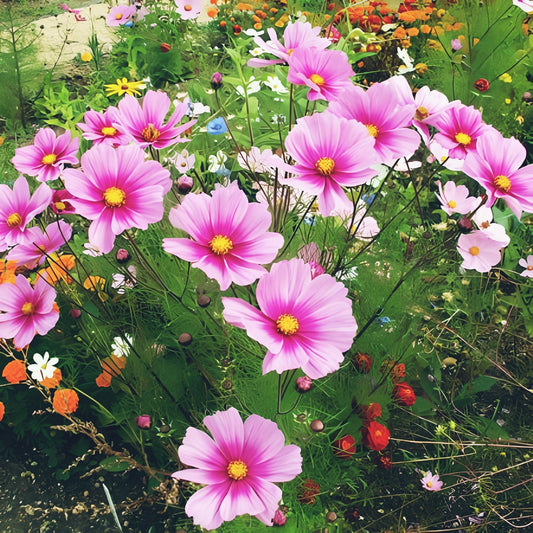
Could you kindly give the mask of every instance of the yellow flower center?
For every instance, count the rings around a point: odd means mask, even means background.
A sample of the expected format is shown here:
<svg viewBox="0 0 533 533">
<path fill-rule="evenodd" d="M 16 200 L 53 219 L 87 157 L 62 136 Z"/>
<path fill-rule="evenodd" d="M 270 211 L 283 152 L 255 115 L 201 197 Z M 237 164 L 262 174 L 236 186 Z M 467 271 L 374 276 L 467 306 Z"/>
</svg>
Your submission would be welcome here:
<svg viewBox="0 0 533 533">
<path fill-rule="evenodd" d="M 35 308 L 34 304 L 30 302 L 25 302 L 27 303 L 24 303 L 21 310 L 24 316 L 25 315 L 30 315 L 34 313 Z"/>
<path fill-rule="evenodd" d="M 478 247 L 474 246 L 473 246 L 469 248 L 469 253 L 474 256 L 476 256 L 480 253 L 480 249 Z"/>
<path fill-rule="evenodd" d="M 42 160 L 42 163 L 46 165 L 50 165 L 54 163 L 57 160 L 57 156 L 54 154 L 47 154 L 49 155 L 45 155 Z"/>
<path fill-rule="evenodd" d="M 288 49 L 287 52 L 287 53 L 289 56 L 292 55 L 293 51 L 294 53 L 294 49 L 290 48 L 292 49 Z"/>
<path fill-rule="evenodd" d="M 494 184 L 498 189 L 502 191 L 507 192 L 511 189 L 511 183 L 510 179 L 506 176 L 502 175 L 499 175 L 494 178 Z"/>
<path fill-rule="evenodd" d="M 415 120 L 421 121 L 425 119 L 429 116 L 429 112 L 427 108 L 423 106 L 419 106 L 416 111 L 414 116 Z"/>
<path fill-rule="evenodd" d="M 238 481 L 246 477 L 248 470 L 247 466 L 244 462 L 240 460 L 235 460 L 237 461 L 232 461 L 228 464 L 227 468 L 227 472 L 230 478 Z"/>
<path fill-rule="evenodd" d="M 472 139 L 471 138 L 468 134 L 464 133 L 459 133 L 455 135 L 455 140 L 460 144 L 461 144 L 465 146 L 471 143 Z"/>
<path fill-rule="evenodd" d="M 17 213 L 13 213 L 7 217 L 7 225 L 12 228 L 17 226 L 21 224 L 22 220 L 21 214 Z"/>
<path fill-rule="evenodd" d="M 328 157 L 322 157 L 315 163 L 315 167 L 319 172 L 322 176 L 327 177 L 325 176 L 330 176 L 333 171 L 335 167 L 335 161 Z"/>
<path fill-rule="evenodd" d="M 366 124 L 368 125 L 365 125 L 368 131 L 369 135 L 375 138 L 377 138 L 379 131 L 377 127 L 375 125 L 371 124 Z"/>
<path fill-rule="evenodd" d="M 296 317 L 290 314 L 281 314 L 276 321 L 276 327 L 278 332 L 288 336 L 295 334 L 299 329 L 299 323 Z"/>
<path fill-rule="evenodd" d="M 101 133 L 105 136 L 114 136 L 117 132 L 117 130 L 113 127 L 109 126 L 107 127 L 103 127 L 101 131 Z"/>
<path fill-rule="evenodd" d="M 149 123 L 147 127 L 145 127 L 142 131 L 142 137 L 148 142 L 154 142 L 160 137 L 161 133 L 152 123 Z"/>
<path fill-rule="evenodd" d="M 310 76 L 310 80 L 314 83 L 320 87 L 326 84 L 324 78 L 320 76 L 321 75 L 315 73 Z"/>
<path fill-rule="evenodd" d="M 188 4 L 187 3 L 184 7 L 185 12 L 186 11 L 190 11 L 192 10 L 192 6 Z"/>
<path fill-rule="evenodd" d="M 58 211 L 64 211 L 62 210 L 66 209 L 66 204 L 64 202 L 58 201 L 56 203 L 55 201 L 55 206 Z"/>
<path fill-rule="evenodd" d="M 457 203 L 455 201 L 451 200 L 448 203 L 448 207 L 452 208 L 452 209 L 456 207 L 457 205 Z"/>
<path fill-rule="evenodd" d="M 212 251 L 217 255 L 226 255 L 233 247 L 233 243 L 229 237 L 222 235 L 215 235 L 208 244 Z"/>
<path fill-rule="evenodd" d="M 427 487 L 430 488 L 434 485 L 433 484 L 431 481 L 428 481 L 426 484 Z"/>
<path fill-rule="evenodd" d="M 107 188 L 103 194 L 103 199 L 107 207 L 120 207 L 125 204 L 126 199 L 126 195 L 123 190 L 116 187 Z"/>
<path fill-rule="evenodd" d="M 118 13 L 115 15 L 115 19 L 117 20 L 121 20 L 123 18 L 123 14 L 122 13 Z"/>
<path fill-rule="evenodd" d="M 122 84 L 120 88 L 120 89 L 124 91 L 128 91 L 130 89 L 128 84 Z"/>
<path fill-rule="evenodd" d="M 533 265 L 528 265 L 526 269 L 529 270 L 533 270 Z"/>
</svg>

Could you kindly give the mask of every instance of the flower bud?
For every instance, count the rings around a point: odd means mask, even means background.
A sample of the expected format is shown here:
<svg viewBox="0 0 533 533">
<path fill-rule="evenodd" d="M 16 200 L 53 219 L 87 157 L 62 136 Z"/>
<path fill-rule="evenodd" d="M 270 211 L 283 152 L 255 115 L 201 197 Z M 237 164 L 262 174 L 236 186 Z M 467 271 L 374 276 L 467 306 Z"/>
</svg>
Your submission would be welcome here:
<svg viewBox="0 0 533 533">
<path fill-rule="evenodd" d="M 148 429 L 151 427 L 151 423 L 152 423 L 150 415 L 144 414 L 139 416 L 136 419 L 137 426 L 142 429 Z"/>
<path fill-rule="evenodd" d="M 317 419 L 314 420 L 310 422 L 310 428 L 313 432 L 318 433 L 323 431 L 324 429 L 324 424 L 321 420 Z"/>
<path fill-rule="evenodd" d="M 177 181 L 178 190 L 180 194 L 187 194 L 192 188 L 194 183 L 192 178 L 186 175 L 182 175 Z"/>
<path fill-rule="evenodd" d="M 532 101 L 532 97 L 531 92 L 527 91 L 523 93 L 522 97 L 522 101 L 528 103 Z"/>
<path fill-rule="evenodd" d="M 222 79 L 222 74 L 219 72 L 214 72 L 211 78 L 211 87 L 215 90 L 217 90 L 221 88 L 223 84 Z"/>
<path fill-rule="evenodd" d="M 457 225 L 461 233 L 468 233 L 473 230 L 473 225 L 471 221 L 465 216 L 464 216 L 459 220 Z"/>
<path fill-rule="evenodd" d="M 182 333 L 178 338 L 178 343 L 183 346 L 187 346 L 191 344 L 193 339 L 191 334 L 187 333 Z"/>
<path fill-rule="evenodd" d="M 128 251 L 125 249 L 123 249 L 122 248 L 117 251 L 116 258 L 119 263 L 123 263 L 128 261 L 130 259 L 130 255 Z"/>
<path fill-rule="evenodd" d="M 203 308 L 205 308 L 209 306 L 211 302 L 211 298 L 207 295 L 203 294 L 203 295 L 198 296 L 197 301 L 198 305 Z"/>
<path fill-rule="evenodd" d="M 273 525 L 276 526 L 283 526 L 286 522 L 286 516 L 284 512 L 279 509 L 278 508 L 275 512 L 273 519 Z"/>
<path fill-rule="evenodd" d="M 311 389 L 312 385 L 312 379 L 306 376 L 303 376 L 296 379 L 296 390 L 301 393 L 303 393 L 307 392 Z"/>
<path fill-rule="evenodd" d="M 474 86 L 477 90 L 481 92 L 485 92 L 489 90 L 490 86 L 490 84 L 488 80 L 483 78 L 479 78 L 479 79 L 475 81 Z"/>
</svg>

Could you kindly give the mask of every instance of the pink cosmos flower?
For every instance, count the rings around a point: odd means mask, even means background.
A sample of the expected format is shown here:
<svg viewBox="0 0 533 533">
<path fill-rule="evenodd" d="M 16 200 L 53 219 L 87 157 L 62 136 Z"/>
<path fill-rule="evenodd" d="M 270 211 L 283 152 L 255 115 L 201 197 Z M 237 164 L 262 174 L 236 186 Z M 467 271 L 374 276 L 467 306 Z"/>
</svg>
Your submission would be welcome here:
<svg viewBox="0 0 533 533">
<path fill-rule="evenodd" d="M 493 218 L 492 209 L 486 206 L 480 206 L 472 216 L 472 220 L 476 225 L 479 230 L 484 232 L 492 239 L 501 243 L 505 248 L 510 242 L 510 238 L 506 233 L 505 227 L 503 225 L 492 222 Z"/>
<path fill-rule="evenodd" d="M 440 195 L 436 194 L 437 197 L 441 204 L 441 209 L 450 216 L 454 213 L 466 214 L 471 212 L 480 203 L 481 199 L 476 197 L 469 196 L 469 191 L 467 187 L 463 185 L 458 186 L 451 180 L 445 183 L 444 189 L 440 180 L 436 181 Z"/>
<path fill-rule="evenodd" d="M 310 266 L 311 270 L 311 276 L 313 280 L 316 277 L 325 273 L 324 267 L 320 264 L 321 253 L 316 243 L 312 242 L 303 246 L 297 253 L 297 257 L 301 259 Z"/>
<path fill-rule="evenodd" d="M 169 218 L 173 226 L 187 232 L 193 239 L 177 238 L 163 238 L 163 249 L 168 252 L 192 263 L 193 267 L 201 269 L 210 278 L 218 280 L 221 290 L 226 290 L 232 282 L 243 286 L 248 285 L 263 275 L 267 271 L 260 265 L 272 262 L 283 244 L 283 238 L 279 233 L 268 232 L 271 222 L 271 216 L 265 204 L 249 203 L 243 191 L 239 190 L 237 182 L 232 182 L 226 187 L 217 184 L 211 195 L 203 194 L 191 194 L 185 197 L 180 206 L 171 210 Z"/>
<path fill-rule="evenodd" d="M 106 22 L 108 26 L 115 26 L 124 25 L 132 19 L 136 12 L 136 7 L 129 5 L 120 5 L 110 9 L 110 12 L 106 16 Z"/>
<path fill-rule="evenodd" d="M 476 151 L 468 154 L 462 171 L 474 179 L 484 187 L 488 195 L 487 206 L 492 206 L 498 198 L 502 198 L 519 220 L 523 211 L 533 214 L 533 164 L 520 168 L 526 157 L 526 148 L 515 138 L 506 139 L 492 127 L 488 132 L 478 139 Z"/>
<path fill-rule="evenodd" d="M 466 106 L 462 104 L 456 104 L 425 120 L 428 124 L 433 126 L 439 131 L 434 135 L 434 140 L 443 147 L 449 150 L 449 157 L 456 159 L 464 159 L 468 153 L 475 151 L 478 138 L 491 128 L 483 122 L 481 113 L 472 106 Z"/>
<path fill-rule="evenodd" d="M 167 94 L 161 91 L 149 91 L 144 95 L 142 106 L 136 98 L 127 94 L 123 98 L 118 104 L 119 114 L 119 122 L 117 128 L 121 128 L 131 135 L 137 144 L 142 148 L 149 146 L 159 149 L 181 142 L 185 142 L 188 140 L 179 138 L 181 134 L 196 123 L 196 119 L 176 127 L 177 123 L 186 115 L 188 108 L 186 103 L 179 104 L 165 125 L 164 120 L 169 110 L 171 101 Z"/>
<path fill-rule="evenodd" d="M 37 226 L 26 229 L 26 240 L 10 250 L 5 259 L 18 261 L 19 264 L 24 265 L 31 269 L 35 268 L 38 264 L 42 264 L 45 260 L 47 255 L 51 255 L 70 239 L 72 234 L 72 226 L 61 220 L 52 223 L 47 226 L 44 232 Z"/>
<path fill-rule="evenodd" d="M 367 128 L 367 134 L 374 143 L 374 148 L 380 158 L 378 162 L 389 164 L 400 158 L 409 158 L 414 154 L 420 143 L 420 137 L 417 132 L 408 128 L 412 121 L 415 111 L 415 104 L 408 105 L 398 97 L 400 95 L 394 83 L 385 84 L 375 83 L 366 92 L 360 87 L 352 87 L 346 91 L 342 100 L 331 102 L 328 109 L 336 115 L 361 122 Z"/>
<path fill-rule="evenodd" d="M 284 435 L 274 422 L 253 414 L 243 422 L 237 410 L 231 407 L 226 411 L 218 411 L 202 420 L 213 437 L 193 427 L 188 428 L 178 453 L 181 462 L 193 468 L 178 471 L 172 474 L 173 478 L 206 485 L 189 499 L 185 507 L 185 513 L 194 519 L 194 523 L 208 530 L 216 529 L 225 521 L 231 521 L 237 516 L 248 514 L 254 516 L 270 527 L 283 492 L 274 482 L 288 482 L 301 473 L 302 458 L 299 446 L 285 444 Z"/>
<path fill-rule="evenodd" d="M 500 250 L 504 247 L 503 243 L 495 240 L 481 230 L 476 230 L 468 234 L 464 234 L 459 237 L 457 248 L 459 253 L 463 258 L 462 268 L 469 270 L 475 270 L 482 273 L 490 271 L 492 267 L 498 264 L 501 259 L 501 254 Z"/>
<path fill-rule="evenodd" d="M 66 190 L 62 189 L 53 190 L 53 195 L 51 201 L 49 205 L 53 212 L 57 214 L 74 214 L 75 210 L 69 201 L 73 197 Z"/>
<path fill-rule="evenodd" d="M 5 283 L 0 285 L 0 338 L 13 340 L 15 347 L 22 349 L 32 341 L 36 334 L 45 335 L 54 327 L 58 320 L 59 313 L 55 305 L 56 292 L 44 279 L 39 278 L 33 288 L 23 275 L 17 275 L 15 284 Z"/>
<path fill-rule="evenodd" d="M 295 22 L 286 26 L 283 36 L 284 45 L 279 41 L 273 28 L 266 29 L 271 41 L 266 42 L 258 36 L 254 37 L 255 44 L 265 52 L 280 58 L 276 60 L 269 60 L 258 58 L 253 58 L 248 61 L 247 65 L 251 67 L 262 67 L 273 64 L 287 63 L 291 54 L 300 47 L 313 48 L 323 50 L 331 44 L 330 41 L 319 36 L 321 29 L 319 26 L 312 27 L 309 22 Z"/>
<path fill-rule="evenodd" d="M 172 185 L 169 171 L 165 169 L 156 161 L 145 161 L 144 152 L 137 146 L 120 146 L 115 149 L 103 143 L 92 148 L 83 155 L 81 161 L 82 171 L 68 168 L 64 174 L 66 190 L 74 196 L 70 202 L 81 216 L 93 221 L 90 226 L 88 234 L 90 243 L 105 253 L 110 252 L 113 247 L 115 236 L 130 228 L 147 229 L 148 224 L 160 221 L 164 214 L 163 203 L 164 196 L 170 189 Z"/>
<path fill-rule="evenodd" d="M 93 141 L 93 145 L 102 144 L 108 144 L 112 146 L 124 145 L 129 143 L 131 138 L 121 130 L 118 109 L 113 106 L 109 106 L 104 112 L 100 113 L 93 110 L 87 111 L 84 116 L 85 123 L 78 123 L 77 126 L 84 132 L 82 135 L 85 139 Z"/>
<path fill-rule="evenodd" d="M 56 137 L 55 132 L 50 128 L 42 128 L 36 134 L 33 145 L 21 147 L 15 150 L 15 155 L 11 160 L 16 169 L 20 172 L 31 176 L 35 176 L 38 181 L 49 181 L 57 179 L 62 172 L 65 164 L 75 165 L 79 162 L 76 156 L 79 146 L 79 139 L 75 138 L 71 140 L 71 135 L 69 131 L 65 131 L 65 133 Z"/>
<path fill-rule="evenodd" d="M 266 347 L 267 351 L 263 364 L 263 375 L 275 369 L 278 373 L 299 368 L 312 379 L 317 379 L 337 370 L 343 359 L 343 352 L 351 347 L 357 327 L 352 311 L 351 301 L 347 297 L 347 288 L 328 274 L 319 275 L 313 279 L 311 267 L 299 258 L 273 264 L 270 273 L 264 275 L 257 284 L 256 296 L 259 310 L 239 298 L 221 298 L 224 306 L 223 317 L 232 325 L 245 329 L 250 337 Z"/>
<path fill-rule="evenodd" d="M 345 90 L 353 85 L 350 77 L 355 74 L 350 65 L 346 53 L 339 50 L 323 50 L 315 48 L 299 47 L 288 57 L 289 69 L 287 79 L 290 83 L 309 86 L 310 90 L 307 95 L 308 100 L 312 101 L 320 99 L 330 101 L 343 97 Z"/>
<path fill-rule="evenodd" d="M 438 491 L 442 489 L 443 483 L 439 478 L 438 474 L 433 475 L 429 470 L 426 475 L 420 480 L 422 484 L 423 488 L 429 491 Z"/>
<path fill-rule="evenodd" d="M 328 111 L 301 118 L 286 138 L 286 150 L 296 163 L 293 167 L 279 162 L 278 167 L 297 176 L 279 181 L 310 194 L 318 196 L 319 210 L 323 216 L 329 216 L 335 208 L 349 207 L 351 204 L 342 188 L 362 185 L 376 175 L 376 171 L 369 167 L 377 162 L 375 153 L 372 147 L 373 142 L 364 126 L 358 122 L 333 115 Z"/>
<path fill-rule="evenodd" d="M 176 11 L 181 15 L 182 20 L 186 20 L 193 19 L 197 18 L 200 14 L 203 6 L 203 0 L 174 0 L 177 7 Z"/>
<path fill-rule="evenodd" d="M 45 184 L 41 184 L 31 196 L 27 180 L 21 175 L 15 182 L 12 190 L 6 184 L 0 184 L 0 251 L 4 251 L 8 247 L 25 241 L 26 237 L 25 233 L 27 224 L 37 215 L 43 212 L 47 207 L 52 197 L 52 190 Z"/>
<path fill-rule="evenodd" d="M 521 258 L 519 261 L 519 265 L 526 269 L 519 275 L 526 277 L 532 277 L 533 279 L 533 255 L 528 255 L 526 259 Z"/>
<path fill-rule="evenodd" d="M 517 6 L 518 7 L 528 14 L 533 12 L 533 0 L 513 0 L 513 5 Z"/>
<path fill-rule="evenodd" d="M 458 101 L 450 103 L 446 95 L 437 90 L 430 90 L 429 86 L 424 86 L 416 93 L 415 98 L 416 111 L 413 119 L 413 123 L 426 143 L 428 143 L 430 136 L 428 122 L 436 114 L 441 112 L 451 105 L 455 105 Z"/>
</svg>

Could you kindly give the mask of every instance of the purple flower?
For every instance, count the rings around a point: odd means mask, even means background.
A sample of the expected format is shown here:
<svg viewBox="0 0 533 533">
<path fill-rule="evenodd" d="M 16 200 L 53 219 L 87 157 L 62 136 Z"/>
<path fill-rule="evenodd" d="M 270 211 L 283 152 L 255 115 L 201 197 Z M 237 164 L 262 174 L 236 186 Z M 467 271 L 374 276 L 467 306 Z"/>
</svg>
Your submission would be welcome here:
<svg viewBox="0 0 533 533">
<path fill-rule="evenodd" d="M 253 414 L 243 422 L 237 410 L 232 407 L 226 411 L 218 411 L 213 415 L 204 418 L 204 423 L 212 436 L 189 426 L 178 453 L 181 462 L 193 468 L 178 471 L 172 474 L 172 478 L 208 485 L 195 493 L 187 502 L 185 508 L 187 515 L 193 518 L 195 524 L 209 530 L 217 528 L 225 521 L 231 521 L 237 516 L 248 514 L 254 516 L 267 525 L 271 526 L 283 491 L 273 483 L 290 481 L 301 472 L 302 459 L 300 448 L 294 445 L 285 445 L 285 437 L 274 422 Z"/>
<path fill-rule="evenodd" d="M 139 416 L 136 419 L 137 426 L 142 429 L 150 429 L 152 422 L 150 415 L 144 414 Z"/>
<path fill-rule="evenodd" d="M 450 44 L 452 49 L 452 50 L 457 51 L 463 48 L 463 46 L 460 40 L 458 39 L 453 39 Z"/>
</svg>

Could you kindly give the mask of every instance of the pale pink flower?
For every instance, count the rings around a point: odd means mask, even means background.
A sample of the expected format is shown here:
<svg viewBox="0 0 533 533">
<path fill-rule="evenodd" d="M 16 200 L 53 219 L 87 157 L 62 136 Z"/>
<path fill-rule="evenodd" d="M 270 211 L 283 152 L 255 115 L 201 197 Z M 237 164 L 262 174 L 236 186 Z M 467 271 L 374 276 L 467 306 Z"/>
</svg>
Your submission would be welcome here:
<svg viewBox="0 0 533 533">
<path fill-rule="evenodd" d="M 172 473 L 173 478 L 207 486 L 196 492 L 186 503 L 185 510 L 188 516 L 193 517 L 194 523 L 208 530 L 216 529 L 225 521 L 230 521 L 241 515 L 248 514 L 255 517 L 265 524 L 271 526 L 282 495 L 281 489 L 273 483 L 290 481 L 301 473 L 302 458 L 300 448 L 294 445 L 285 445 L 285 437 L 274 422 L 253 414 L 243 422 L 237 410 L 232 407 L 226 411 L 218 411 L 202 420 L 212 436 L 190 426 L 178 451 L 180 461 L 191 468 Z"/>
<path fill-rule="evenodd" d="M 280 182 L 312 195 L 317 195 L 320 214 L 328 217 L 336 208 L 349 207 L 351 203 L 342 188 L 360 185 L 369 181 L 377 172 L 370 167 L 376 162 L 376 155 L 372 147 L 373 142 L 364 126 L 356 121 L 342 118 L 327 111 L 301 118 L 287 136 L 285 143 L 287 152 L 294 160 L 296 164 L 291 166 L 278 161 L 278 167 L 297 176 L 287 179 L 280 179 Z"/>
<path fill-rule="evenodd" d="M 343 353 L 351 347 L 357 327 L 345 286 L 326 273 L 312 278 L 311 267 L 299 258 L 273 264 L 270 273 L 264 275 L 257 284 L 256 294 L 259 310 L 243 300 L 236 298 L 221 298 L 224 306 L 223 316 L 230 324 L 246 330 L 248 336 L 266 347 L 267 351 L 263 364 L 263 375 L 273 370 L 279 373 L 299 368 L 312 379 L 317 379 L 337 370 L 343 359 Z"/>
<path fill-rule="evenodd" d="M 407 105 L 395 85 L 400 82 L 384 84 L 376 83 L 367 90 L 355 86 L 346 91 L 341 100 L 331 102 L 328 109 L 336 115 L 361 122 L 367 128 L 367 134 L 374 143 L 374 148 L 378 155 L 378 162 L 389 164 L 402 157 L 409 159 L 420 145 L 420 136 L 416 131 L 409 129 L 415 112 L 415 104 Z"/>
<path fill-rule="evenodd" d="M 487 272 L 501 261 L 501 249 L 504 247 L 502 243 L 493 239 L 483 231 L 479 230 L 474 230 L 473 232 L 461 235 L 458 240 L 457 250 L 463 258 L 462 268 L 469 270 L 475 270 L 482 273 Z"/>
<path fill-rule="evenodd" d="M 533 12 L 533 0 L 513 0 L 513 5 L 517 6 L 518 7 L 528 14 Z"/>
<path fill-rule="evenodd" d="M 308 100 L 312 101 L 320 99 L 330 101 L 342 98 L 346 90 L 353 85 L 350 77 L 355 74 L 350 65 L 346 53 L 339 50 L 322 50 L 317 48 L 299 47 L 288 57 L 289 69 L 287 77 L 288 82 L 298 85 L 306 85 L 310 89 L 307 95 Z"/>
<path fill-rule="evenodd" d="M 166 161 L 171 163 L 176 169 L 180 174 L 185 174 L 194 167 L 196 159 L 194 154 L 190 154 L 185 148 L 182 151 L 171 154 L 168 155 Z"/>
<path fill-rule="evenodd" d="M 149 224 L 161 220 L 164 212 L 163 203 L 164 196 L 170 189 L 172 185 L 169 171 L 165 169 L 156 161 L 146 161 L 142 150 L 136 146 L 120 146 L 115 148 L 102 144 L 92 148 L 83 155 L 81 161 L 82 170 L 66 169 L 65 174 L 65 188 L 75 197 L 70 201 L 77 213 L 92 221 L 88 234 L 90 243 L 98 248 L 104 253 L 110 252 L 113 248 L 115 237 L 127 229 L 134 228 L 147 229 Z"/>
<path fill-rule="evenodd" d="M 262 151 L 257 147 L 251 147 L 248 153 L 242 151 L 237 155 L 237 160 L 242 168 L 257 173 L 271 173 L 271 168 L 270 163 L 272 156 L 272 150 L 266 149 Z"/>
<path fill-rule="evenodd" d="M 233 283 L 244 286 L 248 285 L 266 273 L 265 267 L 260 266 L 272 262 L 283 244 L 283 238 L 279 233 L 268 232 L 271 222 L 271 216 L 265 204 L 248 202 L 246 195 L 238 187 L 237 182 L 232 182 L 226 187 L 217 184 L 211 195 L 203 194 L 189 194 L 178 207 L 171 210 L 169 218 L 173 226 L 186 232 L 193 238 L 163 238 L 163 249 L 168 252 L 192 263 L 193 267 L 201 269 L 210 278 L 218 280 L 221 290 L 225 290 Z"/>
<path fill-rule="evenodd" d="M 428 121 L 437 114 L 441 112 L 450 106 L 455 105 L 458 101 L 450 103 L 446 95 L 437 90 L 431 90 L 428 86 L 424 86 L 417 91 L 414 101 L 416 106 L 416 110 L 413 119 L 413 123 L 426 143 L 428 143 L 430 136 Z"/>
<path fill-rule="evenodd" d="M 20 264 L 32 269 L 45 261 L 47 255 L 51 255 L 58 250 L 71 238 L 72 232 L 72 227 L 61 219 L 48 225 L 44 232 L 37 226 L 26 229 L 25 241 L 20 243 L 10 250 L 6 257 L 9 260 L 15 260 Z"/>
<path fill-rule="evenodd" d="M 309 22 L 301 22 L 297 21 L 286 26 L 283 36 L 283 45 L 278 39 L 274 28 L 269 28 L 266 30 L 271 40 L 266 42 L 258 36 L 254 37 L 255 44 L 265 52 L 273 55 L 280 59 L 272 60 L 257 58 L 250 59 L 247 64 L 251 67 L 261 67 L 273 64 L 283 63 L 287 63 L 291 54 L 300 47 L 313 48 L 321 50 L 325 49 L 331 44 L 329 40 L 320 37 L 321 28 L 318 26 L 313 27 Z"/>
<path fill-rule="evenodd" d="M 188 105 L 184 102 L 177 106 L 174 112 L 165 124 L 164 121 L 170 107 L 171 101 L 167 94 L 161 91 L 148 91 L 143 98 L 142 106 L 136 98 L 127 94 L 123 98 L 118 104 L 119 114 L 119 123 L 116 128 L 121 128 L 131 136 L 138 145 L 143 148 L 151 146 L 157 150 L 181 142 L 185 142 L 189 139 L 183 139 L 179 136 L 198 121 L 195 119 L 183 124 L 176 126 L 181 119 L 185 116 L 188 110 Z"/>
<path fill-rule="evenodd" d="M 127 5 L 120 5 L 111 8 L 109 12 L 106 16 L 106 22 L 108 26 L 116 26 L 123 25 L 130 21 L 131 21 L 137 10 L 135 6 Z"/>
<path fill-rule="evenodd" d="M 528 255 L 526 259 L 521 258 L 519 261 L 519 265 L 526 269 L 519 275 L 526 277 L 530 277 L 533 278 L 533 255 Z"/>
<path fill-rule="evenodd" d="M 311 276 L 314 280 L 314 278 L 325 273 L 324 267 L 320 264 L 321 252 L 316 243 L 312 242 L 303 246 L 297 253 L 297 257 L 304 260 L 311 268 Z"/>
<path fill-rule="evenodd" d="M 484 232 L 492 239 L 501 243 L 505 248 L 510 242 L 510 238 L 506 233 L 505 227 L 503 225 L 492 222 L 493 218 L 492 209 L 484 205 L 476 209 L 472 216 L 472 220 L 476 225 L 478 229 Z"/>
<path fill-rule="evenodd" d="M 48 206 L 52 197 L 52 190 L 45 184 L 41 184 L 31 196 L 27 180 L 21 175 L 15 182 L 12 190 L 6 184 L 0 184 L 0 251 L 4 251 L 9 247 L 26 241 L 25 231 L 28 224 L 35 216 L 43 212 Z"/>
<path fill-rule="evenodd" d="M 93 146 L 101 143 L 113 146 L 128 144 L 131 140 L 130 136 L 121 131 L 118 111 L 117 107 L 109 106 L 104 112 L 100 113 L 93 110 L 87 111 L 84 116 L 85 123 L 78 123 L 77 126 L 84 132 L 82 135 L 85 139 L 93 141 Z"/>
<path fill-rule="evenodd" d="M 533 164 L 520 168 L 526 157 L 526 149 L 516 138 L 505 138 L 493 128 L 478 139 L 476 151 L 467 155 L 463 168 L 463 172 L 481 184 L 485 189 L 488 197 L 486 205 L 490 207 L 501 197 L 504 201 L 519 220 L 523 211 L 533 214 Z"/>
<path fill-rule="evenodd" d="M 422 484 L 423 488 L 429 491 L 438 491 L 442 489 L 443 483 L 439 478 L 438 474 L 433 475 L 429 470 L 426 475 L 420 480 Z"/>
<path fill-rule="evenodd" d="M 177 7 L 176 11 L 180 14 L 183 20 L 188 20 L 197 18 L 200 14 L 203 6 L 203 0 L 174 0 Z"/>
<path fill-rule="evenodd" d="M 22 349 L 32 341 L 36 334 L 45 335 L 56 325 L 60 314 L 54 305 L 56 296 L 55 290 L 44 279 L 39 278 L 33 287 L 23 275 L 17 275 L 15 284 L 5 283 L 0 285 L 0 339 L 12 339 L 16 348 Z"/>
<path fill-rule="evenodd" d="M 79 146 L 79 138 L 71 139 L 70 131 L 66 131 L 62 135 L 56 136 L 55 132 L 50 128 L 42 128 L 36 134 L 33 145 L 21 147 L 15 150 L 15 155 L 11 160 L 16 169 L 21 172 L 30 176 L 34 176 L 39 181 L 49 181 L 57 179 L 62 172 L 65 164 L 75 165 L 79 162 L 76 156 Z"/>
<path fill-rule="evenodd" d="M 439 180 L 436 181 L 439 192 L 436 196 L 441 204 L 441 208 L 446 214 L 451 215 L 454 213 L 467 214 L 471 212 L 480 202 L 480 198 L 469 196 L 469 191 L 467 187 L 463 185 L 457 185 L 451 180 L 445 183 L 444 188 Z"/>
</svg>

